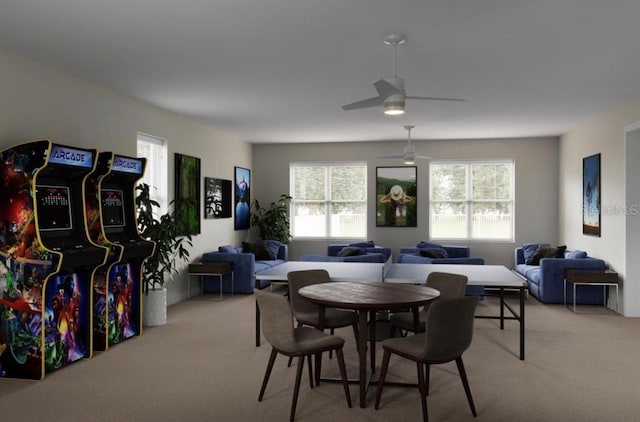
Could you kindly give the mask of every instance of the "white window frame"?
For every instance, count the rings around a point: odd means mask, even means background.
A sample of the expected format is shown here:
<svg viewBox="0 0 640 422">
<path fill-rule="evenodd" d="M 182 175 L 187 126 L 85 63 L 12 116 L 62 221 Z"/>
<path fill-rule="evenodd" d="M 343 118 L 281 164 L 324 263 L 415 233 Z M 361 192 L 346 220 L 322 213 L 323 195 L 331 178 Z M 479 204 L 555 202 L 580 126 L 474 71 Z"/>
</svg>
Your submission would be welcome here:
<svg viewBox="0 0 640 422">
<path fill-rule="evenodd" d="M 511 159 L 489 159 L 487 160 L 432 160 L 429 165 L 429 238 L 433 240 L 449 240 L 511 242 L 514 238 L 515 216 L 515 162 Z M 472 196 L 473 177 L 471 169 L 473 165 L 486 165 L 489 164 L 507 164 L 511 166 L 509 199 L 504 200 L 492 199 L 496 202 L 505 202 L 510 203 L 511 217 L 509 232 L 509 236 L 505 237 L 473 237 L 473 224 L 474 224 L 472 212 L 474 208 L 473 204 L 477 202 L 486 202 L 486 200 L 475 200 Z M 465 199 L 459 200 L 435 201 L 433 198 L 433 190 L 434 186 L 432 174 L 433 165 L 459 165 L 466 166 L 466 182 Z M 433 235 L 434 223 L 435 214 L 433 204 L 439 202 L 457 202 L 466 204 L 466 237 L 437 237 Z"/>
<path fill-rule="evenodd" d="M 290 162 L 290 195 L 292 199 L 290 206 L 291 224 L 291 232 L 294 239 L 316 239 L 320 240 L 363 239 L 367 239 L 368 221 L 368 213 L 367 209 L 368 193 L 367 189 L 368 185 L 368 166 L 366 162 Z M 320 201 L 316 200 L 304 200 L 296 199 L 295 194 L 295 176 L 294 169 L 297 167 L 324 167 L 326 175 L 325 194 L 325 224 L 326 230 L 323 236 L 295 236 L 295 221 L 294 212 L 296 204 L 305 203 L 303 202 L 316 203 Z M 365 172 L 364 193 L 364 200 L 332 200 L 331 195 L 330 167 L 351 167 L 359 166 L 364 167 Z M 351 203 L 355 202 L 364 204 L 363 229 L 365 235 L 356 237 L 336 236 L 332 236 L 331 215 L 332 204 L 344 203 L 345 202 Z"/>
<path fill-rule="evenodd" d="M 162 138 L 144 133 L 138 131 L 137 136 L 137 157 L 147 159 L 145 172 L 139 183 L 147 183 L 150 187 L 150 192 L 151 198 L 157 201 L 160 205 L 158 211 L 160 215 L 166 213 L 168 208 L 168 152 L 167 141 Z"/>
</svg>

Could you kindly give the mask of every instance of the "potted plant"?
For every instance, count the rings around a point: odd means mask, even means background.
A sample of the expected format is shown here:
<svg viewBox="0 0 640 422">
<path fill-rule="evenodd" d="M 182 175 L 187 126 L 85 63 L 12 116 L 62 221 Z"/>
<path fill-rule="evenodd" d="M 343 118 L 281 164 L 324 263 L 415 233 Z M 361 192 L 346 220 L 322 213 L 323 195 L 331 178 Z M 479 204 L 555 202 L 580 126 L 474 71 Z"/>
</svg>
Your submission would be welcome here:
<svg viewBox="0 0 640 422">
<path fill-rule="evenodd" d="M 150 186 L 144 183 L 137 186 L 136 204 L 138 212 L 137 223 L 139 232 L 143 238 L 154 241 L 156 245 L 153 255 L 146 259 L 143 265 L 142 276 L 143 289 L 145 294 L 145 301 L 143 317 L 144 325 L 150 326 L 166 324 L 166 290 L 164 286 L 165 282 L 175 274 L 177 274 L 180 262 L 188 262 L 190 255 L 189 249 L 192 245 L 192 236 L 182 234 L 182 223 L 179 217 L 185 209 L 194 205 L 185 200 L 173 201 L 169 204 L 170 211 L 160 216 L 156 215 L 160 204 L 150 197 Z"/>
<path fill-rule="evenodd" d="M 252 206 L 251 225 L 258 228 L 261 239 L 266 240 L 276 240 L 288 245 L 292 237 L 290 233 L 289 206 L 292 197 L 283 193 L 278 200 L 271 203 L 268 208 L 262 207 L 258 200 L 254 200 Z"/>
</svg>

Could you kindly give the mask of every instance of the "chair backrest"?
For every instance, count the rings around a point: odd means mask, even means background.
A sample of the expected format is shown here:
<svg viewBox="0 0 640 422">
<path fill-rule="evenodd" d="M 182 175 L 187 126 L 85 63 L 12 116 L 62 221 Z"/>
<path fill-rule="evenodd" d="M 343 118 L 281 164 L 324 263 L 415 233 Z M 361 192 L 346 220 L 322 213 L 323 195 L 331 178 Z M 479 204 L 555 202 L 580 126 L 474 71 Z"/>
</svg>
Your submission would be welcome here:
<svg viewBox="0 0 640 422">
<path fill-rule="evenodd" d="M 276 349 L 288 352 L 294 352 L 296 349 L 296 340 L 295 342 L 293 315 L 287 298 L 283 295 L 255 289 L 254 291 L 260 312 L 262 331 L 267 341 Z"/>
<path fill-rule="evenodd" d="M 446 300 L 464 297 L 468 280 L 467 276 L 457 274 L 438 272 L 431 272 L 426 281 L 426 286 L 436 289 L 440 292 L 439 300 Z"/>
<path fill-rule="evenodd" d="M 459 299 L 441 300 L 434 302 L 429 308 L 426 323 L 426 331 L 424 349 L 424 356 L 427 360 L 444 362 L 452 360 L 461 355 L 470 346 L 472 339 L 475 310 L 479 298 L 475 296 L 468 296 Z"/>
<path fill-rule="evenodd" d="M 301 288 L 310 285 L 331 282 L 329 274 L 326 270 L 318 269 L 311 270 L 291 271 L 287 275 L 289 287 L 289 297 L 291 304 L 294 313 L 301 312 L 317 312 L 317 306 L 302 298 L 298 293 Z"/>
</svg>

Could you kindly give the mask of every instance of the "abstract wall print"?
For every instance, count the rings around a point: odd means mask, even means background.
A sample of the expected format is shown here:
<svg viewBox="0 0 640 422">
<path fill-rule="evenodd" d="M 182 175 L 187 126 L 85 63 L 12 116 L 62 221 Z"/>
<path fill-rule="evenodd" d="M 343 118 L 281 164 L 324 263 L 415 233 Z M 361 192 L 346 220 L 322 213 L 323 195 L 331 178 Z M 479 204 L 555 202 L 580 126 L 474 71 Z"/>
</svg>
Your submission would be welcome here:
<svg viewBox="0 0 640 422">
<path fill-rule="evenodd" d="M 417 227 L 417 167 L 413 166 L 404 166 L 402 167 L 376 167 L 376 226 L 381 227 Z"/>
<path fill-rule="evenodd" d="M 229 180 L 205 177 L 205 198 L 204 215 L 206 219 L 221 218 L 230 218 L 232 214 L 231 195 L 231 190 L 232 182 Z"/>
<path fill-rule="evenodd" d="M 201 207 L 200 194 L 200 159 L 191 156 L 175 153 L 175 194 L 176 202 L 186 199 L 191 206 L 181 207 L 179 215 L 183 222 L 183 234 L 195 235 L 200 234 L 200 211 Z"/>
<path fill-rule="evenodd" d="M 583 234 L 601 237 L 601 154 L 596 154 L 591 156 L 583 158 Z"/>
<path fill-rule="evenodd" d="M 235 230 L 245 230 L 250 228 L 250 211 L 251 171 L 248 169 L 235 166 L 235 194 L 234 198 L 235 214 L 235 222 L 234 224 Z"/>
</svg>

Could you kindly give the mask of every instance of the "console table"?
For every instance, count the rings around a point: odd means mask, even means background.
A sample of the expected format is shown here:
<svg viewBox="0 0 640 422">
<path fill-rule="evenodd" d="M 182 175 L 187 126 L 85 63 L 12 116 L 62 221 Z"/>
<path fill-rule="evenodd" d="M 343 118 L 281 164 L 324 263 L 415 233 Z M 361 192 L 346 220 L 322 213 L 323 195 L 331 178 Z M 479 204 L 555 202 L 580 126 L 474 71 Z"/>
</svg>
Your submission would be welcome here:
<svg viewBox="0 0 640 422">
<path fill-rule="evenodd" d="M 564 273 L 564 305 L 566 308 L 567 302 L 566 297 L 567 287 L 567 283 L 573 284 L 573 312 L 576 313 L 576 287 L 579 285 L 596 285 L 603 286 L 603 290 L 605 290 L 604 299 L 604 306 L 607 307 L 607 299 L 606 288 L 610 286 L 614 286 L 616 291 L 616 313 L 618 312 L 619 302 L 619 278 L 617 273 L 609 270 L 598 271 L 566 269 Z"/>
<path fill-rule="evenodd" d="M 234 277 L 233 264 L 230 262 L 220 262 L 206 263 L 198 262 L 200 263 L 189 264 L 188 269 L 188 298 L 190 298 L 190 280 L 191 276 L 200 276 L 200 287 L 202 292 L 202 276 L 215 276 L 219 277 L 219 284 L 220 298 L 222 301 L 222 281 L 224 275 L 231 274 L 231 295 L 233 295 L 234 283 Z"/>
</svg>

